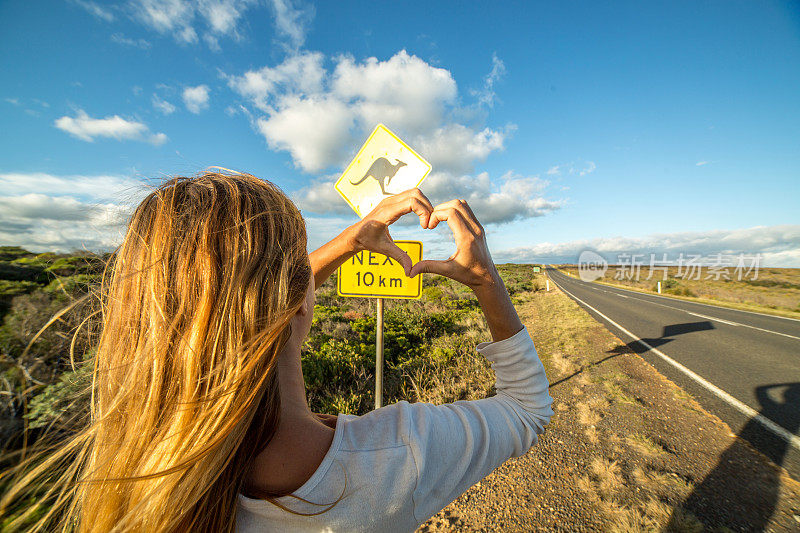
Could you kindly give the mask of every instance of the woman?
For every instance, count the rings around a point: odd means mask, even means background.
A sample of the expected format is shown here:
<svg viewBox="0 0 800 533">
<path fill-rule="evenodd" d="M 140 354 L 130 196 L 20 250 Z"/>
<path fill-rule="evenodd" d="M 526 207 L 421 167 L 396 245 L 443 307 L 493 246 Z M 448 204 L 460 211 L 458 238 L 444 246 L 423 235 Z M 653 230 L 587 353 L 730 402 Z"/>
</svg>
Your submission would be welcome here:
<svg viewBox="0 0 800 533">
<path fill-rule="evenodd" d="M 37 525 L 84 531 L 411 531 L 509 458 L 522 455 L 534 444 L 553 413 L 544 370 L 489 255 L 482 228 L 465 202 L 457 200 L 434 207 L 416 188 L 383 200 L 369 215 L 311 254 L 307 254 L 305 226 L 299 211 L 276 186 L 249 175 L 207 172 L 192 178 L 174 178 L 150 194 L 137 208 L 113 263 L 110 283 L 105 285 L 102 333 L 95 358 L 91 424 L 16 484 L 0 503 L 1 512 L 36 479 L 46 479 L 40 497 L 51 507 Z M 361 416 L 317 417 L 307 405 L 299 352 L 312 322 L 314 292 L 340 264 L 362 249 L 396 257 L 411 277 L 427 272 L 442 274 L 471 287 L 483 309 L 494 341 L 477 346 L 497 372 L 496 397 L 437 406 L 402 401 Z M 458 250 L 449 260 L 412 262 L 391 240 L 387 227 L 410 211 L 418 215 L 422 229 L 432 229 L 445 220 L 455 235 Z M 56 480 L 47 477 L 58 468 L 64 473 Z"/>
</svg>

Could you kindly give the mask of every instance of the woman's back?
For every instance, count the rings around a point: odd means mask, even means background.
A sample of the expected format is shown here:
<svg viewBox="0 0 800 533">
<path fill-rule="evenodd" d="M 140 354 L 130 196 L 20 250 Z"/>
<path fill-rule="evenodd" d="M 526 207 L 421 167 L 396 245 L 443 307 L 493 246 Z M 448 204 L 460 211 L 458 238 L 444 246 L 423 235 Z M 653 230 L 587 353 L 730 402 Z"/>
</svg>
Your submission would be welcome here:
<svg viewBox="0 0 800 533">
<path fill-rule="evenodd" d="M 498 342 L 479 345 L 478 351 L 493 363 L 497 376 L 497 396 L 475 401 L 463 401 L 437 406 L 431 404 L 399 402 L 361 416 L 339 415 L 332 444 L 315 473 L 291 496 L 278 498 L 277 503 L 288 508 L 291 512 L 266 501 L 239 496 L 237 530 L 243 532 L 280 531 L 412 531 L 507 459 L 524 454 L 535 441 L 552 414 L 545 373 L 525 328 L 511 338 Z"/>
</svg>

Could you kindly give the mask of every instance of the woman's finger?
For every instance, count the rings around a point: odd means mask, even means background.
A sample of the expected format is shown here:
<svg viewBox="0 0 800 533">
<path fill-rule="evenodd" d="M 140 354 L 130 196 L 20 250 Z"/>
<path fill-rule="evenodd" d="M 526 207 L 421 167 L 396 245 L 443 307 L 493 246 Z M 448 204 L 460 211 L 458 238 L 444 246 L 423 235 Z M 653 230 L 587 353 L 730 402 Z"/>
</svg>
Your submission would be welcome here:
<svg viewBox="0 0 800 533">
<path fill-rule="evenodd" d="M 389 201 L 387 201 L 378 207 L 379 214 L 376 214 L 376 218 L 380 221 L 388 225 L 393 223 L 402 216 L 412 211 L 417 214 L 420 220 L 420 224 L 423 228 L 427 227 L 430 215 L 433 210 L 432 206 L 426 197 L 417 189 L 412 189 L 394 197 Z"/>
<path fill-rule="evenodd" d="M 413 265 L 410 272 L 409 277 L 413 278 L 420 274 L 427 273 L 439 274 L 450 277 L 454 270 L 452 259 L 446 260 L 422 260 Z"/>
<path fill-rule="evenodd" d="M 410 277 L 410 273 L 412 268 L 412 261 L 409 255 L 395 244 L 389 236 L 387 239 L 379 244 L 374 251 L 380 253 L 398 261 L 403 268 L 406 275 Z"/>
<path fill-rule="evenodd" d="M 429 212 L 433 212 L 434 208 L 432 204 L 425 194 L 418 188 L 414 188 L 403 192 L 398 196 L 406 195 L 406 194 L 415 198 L 419 200 L 425 207 Z"/>
<path fill-rule="evenodd" d="M 442 210 L 439 205 L 432 214 L 428 226 L 429 230 L 435 228 L 440 221 L 446 221 L 452 232 L 456 240 L 457 245 L 461 241 L 466 237 L 473 234 L 472 227 L 467 223 L 463 214 L 454 207 L 447 207 Z"/>
<path fill-rule="evenodd" d="M 475 230 L 479 234 L 483 232 L 483 228 L 466 200 L 459 200 L 459 205 L 458 209 L 463 212 L 467 221 Z"/>
<path fill-rule="evenodd" d="M 474 233 L 480 234 L 484 231 L 482 227 L 466 201 L 462 199 L 454 199 L 439 205 L 434 208 L 434 212 L 440 210 L 454 209 L 460 212 L 468 227 L 471 228 Z M 429 221 L 428 229 L 432 229 L 438 222 L 438 221 L 432 227 Z"/>
</svg>

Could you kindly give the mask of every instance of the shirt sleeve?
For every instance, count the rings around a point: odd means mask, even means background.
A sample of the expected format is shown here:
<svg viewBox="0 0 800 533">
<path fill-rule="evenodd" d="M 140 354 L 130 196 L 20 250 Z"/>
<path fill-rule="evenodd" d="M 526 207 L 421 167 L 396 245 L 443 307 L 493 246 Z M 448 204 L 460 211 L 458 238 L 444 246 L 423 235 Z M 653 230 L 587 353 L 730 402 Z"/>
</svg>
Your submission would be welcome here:
<svg viewBox="0 0 800 533">
<path fill-rule="evenodd" d="M 413 495 L 414 518 L 421 523 L 446 506 L 461 494 L 511 457 L 520 457 L 534 445 L 553 414 L 549 385 L 544 368 L 526 328 L 507 339 L 492 343 L 482 343 L 476 348 L 491 364 L 496 376 L 496 396 L 472 401 L 462 401 L 441 405 L 422 403 L 408 404 L 409 442 L 417 469 L 417 483 Z"/>
</svg>

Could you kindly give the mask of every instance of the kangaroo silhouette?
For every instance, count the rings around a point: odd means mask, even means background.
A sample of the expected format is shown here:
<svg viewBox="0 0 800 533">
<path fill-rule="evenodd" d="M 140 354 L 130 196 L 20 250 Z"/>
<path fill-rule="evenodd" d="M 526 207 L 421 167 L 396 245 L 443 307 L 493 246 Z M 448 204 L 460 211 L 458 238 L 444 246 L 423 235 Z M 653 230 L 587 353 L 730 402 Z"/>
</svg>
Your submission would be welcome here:
<svg viewBox="0 0 800 533">
<path fill-rule="evenodd" d="M 360 180 L 356 182 L 350 181 L 351 185 L 358 185 L 365 181 L 370 176 L 377 181 L 384 195 L 388 195 L 393 194 L 386 192 L 385 188 L 400 168 L 408 164 L 396 158 L 397 163 L 393 165 L 385 157 L 380 157 L 373 162 L 369 169 Z"/>
</svg>

